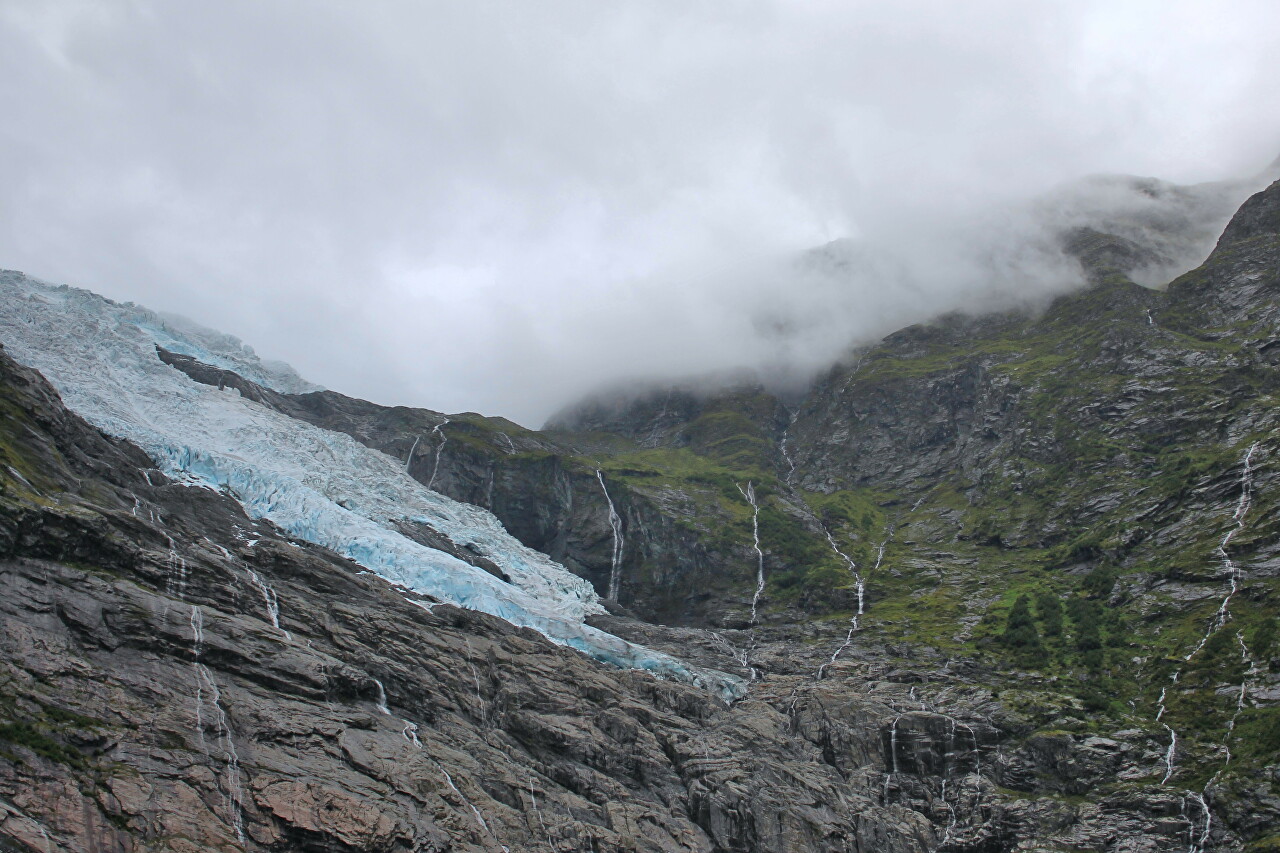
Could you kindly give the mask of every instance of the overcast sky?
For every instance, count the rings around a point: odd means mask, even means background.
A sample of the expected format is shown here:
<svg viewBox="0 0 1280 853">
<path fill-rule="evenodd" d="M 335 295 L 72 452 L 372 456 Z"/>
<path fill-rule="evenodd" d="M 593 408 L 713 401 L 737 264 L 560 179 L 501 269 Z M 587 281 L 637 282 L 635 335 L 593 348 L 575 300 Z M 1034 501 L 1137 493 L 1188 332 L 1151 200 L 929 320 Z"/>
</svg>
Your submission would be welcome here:
<svg viewBox="0 0 1280 853">
<path fill-rule="evenodd" d="M 532 426 L 581 392 L 616 377 L 691 373 L 769 360 L 777 335 L 769 311 L 825 318 L 819 353 L 970 297 L 974 282 L 937 275 L 922 289 L 807 283 L 778 272 L 773 260 L 840 238 L 920 237 L 922 254 L 949 228 L 1083 174 L 1121 171 L 1191 183 L 1257 173 L 1280 153 L 1280 2 L 1253 2 L 814 2 L 755 0 L 578 0 L 421 2 L 0 0 L 0 266 L 187 316 L 233 334 L 326 387 L 382 402 L 502 414 Z"/>
</svg>

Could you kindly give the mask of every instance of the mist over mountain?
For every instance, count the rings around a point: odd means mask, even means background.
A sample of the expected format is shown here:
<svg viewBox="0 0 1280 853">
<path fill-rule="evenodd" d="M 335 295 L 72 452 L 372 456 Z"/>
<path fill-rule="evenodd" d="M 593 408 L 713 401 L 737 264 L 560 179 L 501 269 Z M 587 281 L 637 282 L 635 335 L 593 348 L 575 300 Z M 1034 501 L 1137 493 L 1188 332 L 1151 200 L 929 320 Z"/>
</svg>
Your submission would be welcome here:
<svg viewBox="0 0 1280 853">
<path fill-rule="evenodd" d="M 310 386 L 231 336 L 81 290 L 0 271 L 0 845 L 20 852 L 109 849 L 290 851 L 597 850 L 614 853 L 1012 853 L 1029 850 L 1255 853 L 1280 839 L 1280 338 L 1280 180 L 1249 197 L 1233 215 L 1206 260 L 1158 290 L 1133 279 L 1201 253 L 1205 191 L 1105 178 L 1071 197 L 1107 196 L 1104 211 L 1051 220 L 1085 284 L 1030 306 L 943 316 L 891 332 L 782 395 L 743 370 L 592 397 L 562 412 L 545 432 L 504 419 L 379 404 Z M 849 254 L 822 251 L 822 271 L 842 270 Z"/>
<path fill-rule="evenodd" d="M 647 369 L 606 378 L 592 395 L 631 395 L 646 387 L 659 387 L 675 382 L 702 393 L 749 379 L 783 395 L 796 392 L 851 351 L 901 327 L 957 311 L 973 315 L 1009 310 L 1041 312 L 1054 297 L 1085 287 L 1090 280 L 1074 245 L 1084 233 L 1105 233 L 1125 241 L 1134 256 L 1124 271 L 1143 285 L 1158 288 L 1205 260 L 1234 209 L 1250 194 L 1280 175 L 1275 163 L 1262 173 L 1245 179 L 1184 186 L 1149 178 L 1115 175 L 1092 176 L 1065 183 L 1036 198 L 969 215 L 965 220 L 920 218 L 899 231 L 887 224 L 858 239 L 847 238 L 782 258 L 764 259 L 707 275 L 694 289 L 719 295 L 720 309 L 686 322 L 703 324 L 695 336 L 705 341 L 697 359 L 684 350 L 664 364 L 665 376 L 654 368 L 662 354 L 649 354 Z"/>
<path fill-rule="evenodd" d="M 0 267 L 0 305 L 0 853 L 1266 853 L 1280 850 L 1280 159 L 1280 6 L 1266 0 L 812 2 L 668 0 L 413 3 L 0 1 Z"/>
<path fill-rule="evenodd" d="M 203 321 L 293 365 L 312 382 L 378 401 L 506 415 L 531 426 L 587 391 L 616 378 L 678 375 L 786 360 L 806 369 L 841 347 L 977 298 L 994 265 L 998 292 L 1033 298 L 1069 279 L 1038 235 L 1023 233 L 1020 211 L 1058 186 L 1092 173 L 1146 175 L 1184 185 L 1249 177 L 1275 156 L 1280 133 L 1280 92 L 1271 58 L 1280 52 L 1280 14 L 1270 2 L 1194 3 L 949 3 L 687 4 L 484 3 L 449 9 L 394 2 L 375 12 L 337 4 L 209 7 L 190 2 L 87 6 L 67 0 L 0 7 L 0 107 L 7 121 L 0 143 L 0 264 Z M 905 281 L 788 274 L 789 259 L 835 241 L 853 240 L 886 264 L 905 264 Z M 1032 240 L 1021 257 L 976 258 L 992 225 Z"/>
</svg>

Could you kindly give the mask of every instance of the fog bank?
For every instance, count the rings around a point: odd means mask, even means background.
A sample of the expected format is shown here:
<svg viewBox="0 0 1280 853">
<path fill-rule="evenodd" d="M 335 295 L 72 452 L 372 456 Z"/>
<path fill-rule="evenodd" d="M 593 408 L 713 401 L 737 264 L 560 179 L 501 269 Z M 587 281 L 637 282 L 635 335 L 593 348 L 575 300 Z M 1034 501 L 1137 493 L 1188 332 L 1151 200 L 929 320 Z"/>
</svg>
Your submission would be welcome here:
<svg viewBox="0 0 1280 853">
<path fill-rule="evenodd" d="M 749 367 L 804 373 L 851 344 L 947 309 L 1032 300 L 1073 285 L 1079 275 L 1054 247 L 1054 229 L 1100 215 L 1118 218 L 1154 245 L 1174 233 L 1200 247 L 1247 185 L 1148 195 L 1122 180 L 1076 181 L 1089 173 L 1152 175 L 1183 185 L 1255 176 L 1280 150 L 1280 7 L 1268 2 L 853 3 L 713 2 L 526 3 L 132 2 L 15 1 L 0 5 L 0 265 L 182 315 L 235 335 L 323 386 L 383 402 L 506 415 L 531 426 L 587 390 L 626 376 L 650 377 Z M 1193 260 L 1198 247 L 1148 275 L 1152 285 Z"/>
</svg>

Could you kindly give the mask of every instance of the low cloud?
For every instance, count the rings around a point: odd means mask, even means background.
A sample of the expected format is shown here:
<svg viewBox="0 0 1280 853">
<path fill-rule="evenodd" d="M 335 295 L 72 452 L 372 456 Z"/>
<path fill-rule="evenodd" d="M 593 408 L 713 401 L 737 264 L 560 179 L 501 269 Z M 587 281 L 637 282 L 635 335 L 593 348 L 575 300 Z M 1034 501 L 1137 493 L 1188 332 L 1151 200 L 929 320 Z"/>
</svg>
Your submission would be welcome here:
<svg viewBox="0 0 1280 853">
<path fill-rule="evenodd" d="M 1271 3 L 978 3 L 586 2 L 350 5 L 336 2 L 18 2 L 0 6 L 0 180 L 0 264 L 187 316 L 236 335 L 328 387 L 380 401 L 505 415 L 533 425 L 578 394 L 619 377 L 677 375 L 742 366 L 808 370 L 854 342 L 947 308 L 1034 297 L 1072 284 L 1072 274 L 1045 235 L 1091 206 L 1124 211 L 1143 200 L 1121 185 L 1068 183 L 1084 173 L 1132 173 L 1191 183 L 1255 174 L 1280 151 L 1280 9 Z M 1182 205 L 1197 222 L 1220 216 L 1205 193 Z"/>
</svg>

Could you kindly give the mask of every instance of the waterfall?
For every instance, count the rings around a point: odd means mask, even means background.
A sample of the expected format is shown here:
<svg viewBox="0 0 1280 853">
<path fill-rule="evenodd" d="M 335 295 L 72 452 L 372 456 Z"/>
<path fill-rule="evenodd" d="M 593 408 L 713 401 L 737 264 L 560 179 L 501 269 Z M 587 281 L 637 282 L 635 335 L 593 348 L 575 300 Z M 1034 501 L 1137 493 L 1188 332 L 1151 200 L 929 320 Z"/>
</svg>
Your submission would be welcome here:
<svg viewBox="0 0 1280 853">
<path fill-rule="evenodd" d="M 1165 701 L 1168 687 L 1163 687 L 1157 702 L 1157 712 L 1155 720 L 1163 726 L 1170 736 L 1170 741 L 1164 757 L 1166 769 L 1165 773 L 1160 784 L 1166 784 L 1173 774 L 1175 767 L 1175 763 L 1177 743 L 1177 732 L 1161 719 L 1166 711 Z M 1175 673 L 1174 679 L 1175 683 L 1177 674 Z"/>
<path fill-rule="evenodd" d="M 1209 839 L 1212 825 L 1212 814 L 1203 795 L 1196 792 L 1189 792 L 1183 801 L 1182 813 L 1188 824 L 1189 842 L 1188 853 L 1205 853 Z M 1203 821 L 1200 831 L 1197 835 L 1195 823 L 1186 813 L 1186 805 L 1188 801 L 1193 802 L 1199 807 Z"/>
<path fill-rule="evenodd" d="M 943 778 L 941 785 L 940 797 L 948 812 L 948 823 L 945 829 L 941 840 L 935 849 L 935 853 L 939 853 L 950 841 L 952 833 L 957 824 L 957 817 L 956 810 L 947 799 L 947 790 L 948 780 Z"/>
<path fill-rule="evenodd" d="M 708 635 L 716 640 L 739 664 L 742 668 L 750 671 L 752 681 L 756 680 L 758 676 L 757 670 L 749 664 L 749 649 L 739 649 L 726 637 L 722 633 L 709 629 L 703 629 Z"/>
<path fill-rule="evenodd" d="M 448 417 L 444 417 L 443 421 L 433 427 L 432 432 L 440 437 L 440 442 L 436 447 L 434 462 L 431 476 L 426 486 L 429 490 L 433 488 L 438 472 L 442 452 L 444 447 L 448 440 L 447 435 L 443 432 L 442 428 L 451 422 Z"/>
<path fill-rule="evenodd" d="M 374 678 L 373 680 L 378 692 L 375 704 L 376 708 L 384 715 L 392 715 L 387 704 L 387 695 L 383 683 L 378 679 Z"/>
<path fill-rule="evenodd" d="M 202 752 L 210 759 L 210 754 L 204 737 L 203 714 L 203 681 L 198 668 L 203 649 L 202 613 L 197 605 L 192 605 L 189 617 L 189 623 L 192 635 L 192 652 L 193 664 L 197 667 L 196 674 L 195 714 L 196 724 L 196 731 Z"/>
<path fill-rule="evenodd" d="M 621 518 L 617 512 L 609 494 L 601 470 L 597 468 L 596 474 L 608 506 L 608 518 L 613 537 L 613 546 L 611 562 L 611 570 L 607 596 L 610 600 L 617 601 L 619 593 L 620 573 L 624 542 Z"/>
<path fill-rule="evenodd" d="M 753 547 L 757 555 L 757 583 L 752 599 L 750 624 L 751 628 L 750 645 L 742 652 L 741 662 L 744 667 L 749 669 L 752 682 L 758 679 L 758 671 L 750 662 L 750 656 L 756 645 L 755 630 L 758 623 L 758 604 L 765 587 L 764 556 L 759 543 L 759 507 L 753 483 L 749 480 L 745 489 L 738 484 L 739 491 L 752 507 Z"/>
<path fill-rule="evenodd" d="M 449 788 L 461 799 L 463 803 L 469 807 L 476 821 L 485 833 L 492 836 L 492 832 L 476 807 L 459 789 L 455 784 L 451 776 L 445 768 L 439 762 L 432 759 L 436 766 L 442 773 Z"/>
<path fill-rule="evenodd" d="M 1189 663 L 1205 646 L 1212 635 L 1230 620 L 1230 602 L 1238 591 L 1242 573 L 1231 557 L 1228 548 L 1233 539 L 1245 528 L 1245 519 L 1251 507 L 1253 496 L 1253 458 L 1259 443 L 1254 441 L 1247 450 L 1242 460 L 1242 471 L 1240 479 L 1240 494 L 1232 517 L 1233 525 L 1223 537 L 1215 551 L 1221 563 L 1228 573 L 1229 588 L 1209 626 L 1194 649 L 1183 658 L 1184 663 Z M 1171 741 L 1166 759 L 1165 782 L 1173 775 L 1173 757 L 1177 736 L 1173 729 L 1161 721 L 1165 708 L 1164 701 L 1167 690 L 1163 688 L 1158 703 L 1157 719 L 1170 733 Z M 1175 684 L 1179 681 L 1181 669 L 1171 675 L 1171 681 Z"/>
<path fill-rule="evenodd" d="M 754 627 L 758 620 L 758 603 L 765 587 L 764 556 L 760 547 L 758 518 L 759 514 L 759 507 L 752 481 L 749 481 L 745 489 L 739 484 L 738 489 L 751 506 L 753 510 L 752 522 L 753 534 L 753 547 L 757 555 L 757 585 L 753 596 L 751 608 L 751 623 Z"/>
<path fill-rule="evenodd" d="M 444 776 L 444 782 L 458 797 L 466 807 L 471 809 L 471 815 L 475 817 L 476 823 L 485 834 L 498 841 L 480 813 L 480 809 L 475 807 L 467 797 L 453 783 L 453 778 L 440 762 L 431 757 L 431 761 Z M 402 719 L 404 726 L 400 733 L 406 741 L 418 749 L 422 749 L 422 743 L 417 734 L 417 723 Z M 534 812 L 538 811 L 538 800 L 534 800 Z M 499 845 L 503 850 L 507 850 L 506 845 Z M 543 816 L 539 815 L 537 821 L 543 820 Z M 377 681 L 380 690 L 382 681 Z M 532 792 L 532 784 L 530 780 L 530 792 Z M 547 827 L 543 826 L 544 834 Z"/>
<path fill-rule="evenodd" d="M 528 786 L 529 793 L 533 810 L 547 842 L 548 850 L 554 850 L 554 846 L 551 839 L 551 836 L 542 817 L 537 801 L 533 785 L 533 779 L 530 775 Z"/>
<path fill-rule="evenodd" d="M 1214 630 L 1223 626 L 1230 617 L 1229 606 L 1231 599 L 1238 591 L 1241 573 L 1238 567 L 1231 558 L 1227 550 L 1231 542 L 1245 527 L 1245 518 L 1251 507 L 1253 494 L 1253 474 L 1252 459 L 1259 443 L 1255 442 L 1248 449 L 1244 457 L 1240 485 L 1241 493 L 1233 516 L 1234 526 L 1223 536 L 1217 551 L 1223 565 L 1227 570 L 1231 589 L 1221 604 L 1216 617 Z M 1207 635 L 1200 645 L 1207 641 Z"/>
<path fill-rule="evenodd" d="M 241 845 L 245 843 L 243 820 L 243 800 L 239 768 L 239 760 L 229 720 L 221 701 L 220 691 L 212 673 L 200 659 L 203 653 L 203 613 L 197 605 L 192 605 L 189 618 L 192 635 L 192 653 L 196 684 L 195 706 L 196 728 L 201 750 L 210 763 L 213 759 L 205 737 L 203 713 L 206 687 L 210 698 L 209 702 L 215 713 L 218 739 L 224 755 L 224 803 L 229 821 Z"/>
<path fill-rule="evenodd" d="M 472 659 L 472 649 L 469 637 L 464 636 L 464 642 L 466 650 L 466 659 L 472 675 L 475 689 L 475 693 L 477 701 L 477 709 L 483 722 L 486 715 L 486 703 L 482 694 L 481 683 L 478 672 Z"/>
<path fill-rule="evenodd" d="M 789 486 L 792 484 L 796 469 L 796 463 L 787 448 L 789 437 L 789 431 L 790 427 L 798 417 L 799 411 L 791 414 L 787 428 L 783 432 L 779 446 L 780 452 L 784 460 L 788 465 L 788 471 L 783 481 Z"/>
<path fill-rule="evenodd" d="M 1240 492 L 1232 517 L 1233 524 L 1220 541 L 1215 553 L 1228 576 L 1229 586 L 1212 620 L 1197 645 L 1182 659 L 1185 666 L 1206 646 L 1213 634 L 1222 629 L 1231 618 L 1230 603 L 1238 591 L 1243 574 L 1233 560 L 1228 549 L 1232 541 L 1246 526 L 1246 518 L 1253 502 L 1253 459 L 1259 443 L 1255 442 L 1248 447 L 1241 461 L 1242 470 L 1239 482 Z M 1212 814 L 1208 802 L 1210 791 L 1232 760 L 1230 745 L 1239 716 L 1243 713 L 1248 685 L 1256 672 L 1256 665 L 1241 633 L 1237 631 L 1237 639 L 1241 649 L 1242 660 L 1248 667 L 1238 693 L 1235 712 L 1226 725 L 1222 743 L 1225 751 L 1223 763 L 1199 792 L 1189 791 L 1184 798 L 1184 817 L 1187 801 L 1195 803 L 1200 810 L 1203 821 L 1198 832 L 1194 822 L 1188 817 L 1189 846 L 1188 853 L 1204 853 L 1211 834 Z M 1165 721 L 1167 686 L 1162 689 L 1157 702 L 1156 719 L 1168 732 L 1170 739 L 1165 755 L 1165 773 L 1160 784 L 1166 784 L 1176 772 L 1177 731 Z M 1169 677 L 1172 684 L 1178 684 L 1182 671 L 1180 667 Z"/>
<path fill-rule="evenodd" d="M 168 543 L 166 590 L 168 596 L 183 600 L 185 593 L 188 572 L 186 560 L 177 552 L 177 545 L 174 539 L 166 533 L 165 537 Z"/>
<path fill-rule="evenodd" d="M 891 725 L 891 763 L 893 776 L 899 774 L 899 765 L 897 745 L 897 726 L 902 716 L 900 713 L 893 721 Z"/>
<path fill-rule="evenodd" d="M 274 589 L 266 582 L 248 565 L 243 566 L 251 582 L 258 590 L 263 598 L 265 607 L 271 623 L 274 628 L 283 633 L 286 639 L 292 640 L 291 634 L 281 627 L 279 620 L 279 603 Z"/>
<path fill-rule="evenodd" d="M 406 458 L 404 469 L 406 474 L 410 473 L 410 469 L 416 448 L 420 441 L 422 435 L 417 435 Z"/>
<path fill-rule="evenodd" d="M 826 669 L 837 661 L 841 654 L 851 645 L 854 634 L 860 627 L 860 620 L 864 612 L 864 583 L 855 563 L 849 556 L 839 549 L 830 531 L 824 527 L 824 532 L 833 551 L 845 561 L 850 572 L 854 576 L 857 604 L 855 613 L 850 620 L 850 626 L 843 643 L 838 647 L 827 662 L 821 665 L 816 675 L 816 680 L 821 680 L 824 676 Z"/>
<path fill-rule="evenodd" d="M 211 673 L 203 663 L 196 663 L 197 670 L 203 681 L 208 685 L 211 699 L 211 704 L 216 713 L 219 739 L 225 756 L 225 788 L 224 802 L 230 820 L 237 837 L 243 845 L 245 841 L 242 812 L 243 808 L 238 755 L 232 735 L 229 720 L 221 701 L 220 691 Z"/>
<path fill-rule="evenodd" d="M 899 774 L 899 768 L 897 744 L 897 725 L 902 715 L 900 714 L 891 722 L 890 755 L 889 765 L 891 769 L 885 775 L 882 798 L 883 804 L 888 806 L 892 780 Z"/>
</svg>

